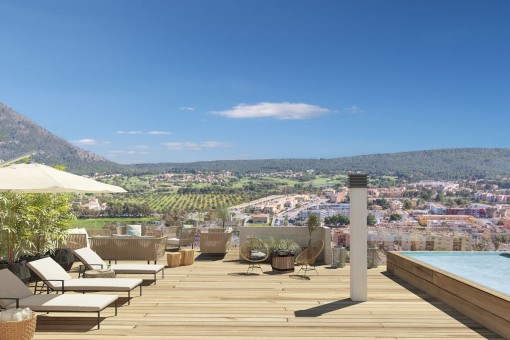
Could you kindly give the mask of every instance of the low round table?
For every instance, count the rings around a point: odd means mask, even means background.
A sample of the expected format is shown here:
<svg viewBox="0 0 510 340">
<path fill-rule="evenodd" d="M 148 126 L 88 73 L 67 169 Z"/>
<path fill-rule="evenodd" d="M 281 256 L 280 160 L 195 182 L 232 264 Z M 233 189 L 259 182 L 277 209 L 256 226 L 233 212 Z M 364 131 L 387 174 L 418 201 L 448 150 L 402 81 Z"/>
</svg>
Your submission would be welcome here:
<svg viewBox="0 0 510 340">
<path fill-rule="evenodd" d="M 86 278 L 115 278 L 116 276 L 115 271 L 110 269 L 98 269 L 96 270 L 89 270 L 84 272 L 83 277 Z"/>
</svg>

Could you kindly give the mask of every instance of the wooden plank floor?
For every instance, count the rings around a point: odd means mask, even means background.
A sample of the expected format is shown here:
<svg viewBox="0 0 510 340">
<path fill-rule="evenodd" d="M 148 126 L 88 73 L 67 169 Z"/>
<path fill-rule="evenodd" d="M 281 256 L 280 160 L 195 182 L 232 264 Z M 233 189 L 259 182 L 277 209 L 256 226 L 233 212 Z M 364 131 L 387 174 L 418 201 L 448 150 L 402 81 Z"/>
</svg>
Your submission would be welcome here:
<svg viewBox="0 0 510 340">
<path fill-rule="evenodd" d="M 353 303 L 349 298 L 349 268 L 333 269 L 326 266 L 318 267 L 319 275 L 311 275 L 309 281 L 287 274 L 276 274 L 272 272 L 269 264 L 263 264 L 265 275 L 244 275 L 248 265 L 239 263 L 237 253 L 233 250 L 223 259 L 203 259 L 200 255 L 192 266 L 165 269 L 165 278 L 158 280 L 157 284 L 144 287 L 142 297 L 137 296 L 136 290 L 129 306 L 123 296 L 120 300 L 124 303 L 119 309 L 118 316 L 114 316 L 113 308 L 106 309 L 102 314 L 103 319 L 100 331 L 95 328 L 96 317 L 92 314 L 54 313 L 39 315 L 35 339 L 81 339 L 266 339 L 359 339 L 458 339 L 481 338 L 500 339 L 497 335 L 471 320 L 408 285 L 397 278 L 386 276 L 385 266 L 369 270 L 369 301 L 362 303 Z"/>
</svg>

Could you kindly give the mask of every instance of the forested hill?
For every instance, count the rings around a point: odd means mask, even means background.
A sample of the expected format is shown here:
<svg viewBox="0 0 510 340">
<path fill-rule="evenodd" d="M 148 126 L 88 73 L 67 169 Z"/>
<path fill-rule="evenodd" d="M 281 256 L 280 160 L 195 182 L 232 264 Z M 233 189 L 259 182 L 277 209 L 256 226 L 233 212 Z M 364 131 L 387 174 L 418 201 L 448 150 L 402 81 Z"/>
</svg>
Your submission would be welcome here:
<svg viewBox="0 0 510 340">
<path fill-rule="evenodd" d="M 446 149 L 370 155 L 327 159 L 277 159 L 255 160 L 232 160 L 184 163 L 137 164 L 130 166 L 138 173 L 187 172 L 216 171 L 228 170 L 241 174 L 257 172 L 270 172 L 291 170 L 296 171 L 304 171 L 312 169 L 319 172 L 338 173 L 361 172 L 374 175 L 393 175 L 412 180 L 427 179 L 470 179 L 506 177 L 510 176 L 510 149 L 480 148 L 464 148 L 462 149 Z"/>
<path fill-rule="evenodd" d="M 117 164 L 97 155 L 77 147 L 61 138 L 53 134 L 29 119 L 13 110 L 0 102 L 0 159 L 7 161 L 24 155 L 33 152 L 37 152 L 32 158 L 33 161 L 42 163 L 53 166 L 59 164 L 65 165 L 69 171 L 76 173 L 85 174 L 104 171 L 121 171 L 122 167 Z"/>
</svg>

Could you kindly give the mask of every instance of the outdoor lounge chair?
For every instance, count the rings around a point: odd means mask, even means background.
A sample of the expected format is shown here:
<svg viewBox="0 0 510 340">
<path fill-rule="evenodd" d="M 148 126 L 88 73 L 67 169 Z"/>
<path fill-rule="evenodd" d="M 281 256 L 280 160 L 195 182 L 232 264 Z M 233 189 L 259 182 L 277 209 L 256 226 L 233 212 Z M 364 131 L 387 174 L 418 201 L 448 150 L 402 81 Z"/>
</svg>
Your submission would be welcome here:
<svg viewBox="0 0 510 340">
<path fill-rule="evenodd" d="M 113 292 L 128 292 L 128 303 L 130 305 L 131 291 L 139 286 L 140 288 L 140 297 L 142 294 L 142 284 L 143 280 L 139 279 L 125 278 L 84 278 L 74 279 L 57 263 L 52 259 L 48 257 L 39 260 L 28 262 L 28 267 L 38 275 L 47 287 L 48 292 L 50 290 L 64 293 L 69 291 L 88 292 L 98 291 Z"/>
<path fill-rule="evenodd" d="M 113 303 L 115 304 L 115 315 L 117 315 L 117 295 L 81 294 L 62 294 L 54 295 L 42 294 L 34 295 L 31 291 L 20 279 L 7 269 L 2 269 L 0 272 L 0 306 L 5 309 L 16 308 L 25 308 L 27 307 L 36 312 L 86 312 L 97 313 L 97 328 L 100 329 L 100 312 Z"/>
<path fill-rule="evenodd" d="M 219 228 L 212 228 L 207 231 L 202 232 L 200 238 L 200 249 L 201 253 L 212 254 L 224 254 L 228 253 L 231 244 L 232 236 L 232 232 L 228 230 L 224 230 Z"/>
<path fill-rule="evenodd" d="M 315 263 L 317 259 L 324 247 L 324 240 L 317 240 L 310 246 L 306 248 L 297 256 L 295 260 L 296 264 L 301 266 L 300 270 L 298 271 L 297 276 L 302 270 L 304 273 L 303 277 L 307 277 L 307 272 L 312 270 L 318 273 L 315 267 Z"/>
<path fill-rule="evenodd" d="M 269 255 L 269 251 L 267 246 L 260 240 L 256 238 L 249 238 L 242 243 L 240 250 L 240 255 L 249 265 L 247 271 L 247 275 L 250 271 L 253 273 L 254 268 L 259 268 L 263 272 L 261 266 L 261 262 L 266 261 Z"/>
<path fill-rule="evenodd" d="M 191 245 L 191 246 L 193 250 L 195 240 L 195 236 L 197 231 L 197 227 L 183 227 L 179 229 L 177 233 L 177 237 L 173 238 L 169 238 L 167 241 L 167 249 L 177 248 L 178 249 L 185 245 Z"/>
<path fill-rule="evenodd" d="M 73 250 L 74 255 L 84 264 L 80 268 L 79 277 L 82 273 L 82 267 L 90 270 L 103 269 L 111 269 L 117 274 L 150 274 L 154 275 L 154 284 L 157 281 L 156 274 L 162 271 L 162 278 L 164 278 L 164 266 L 155 264 L 154 265 L 146 264 L 117 264 L 107 265 L 98 254 L 88 247 Z"/>
</svg>

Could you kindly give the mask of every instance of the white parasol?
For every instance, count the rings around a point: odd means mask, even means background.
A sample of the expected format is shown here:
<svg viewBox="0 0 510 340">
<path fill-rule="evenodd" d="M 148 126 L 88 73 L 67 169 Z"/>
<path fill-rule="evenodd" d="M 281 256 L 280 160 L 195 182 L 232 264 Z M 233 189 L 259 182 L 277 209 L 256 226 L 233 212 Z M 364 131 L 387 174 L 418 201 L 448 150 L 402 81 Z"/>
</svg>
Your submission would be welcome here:
<svg viewBox="0 0 510 340">
<path fill-rule="evenodd" d="M 123 193 L 127 191 L 118 186 L 111 185 L 96 181 L 92 179 L 80 176 L 63 171 L 41 164 L 16 164 L 6 167 L 0 168 L 0 192 L 10 191 L 21 193 L 69 193 L 73 192 L 78 193 Z"/>
</svg>

